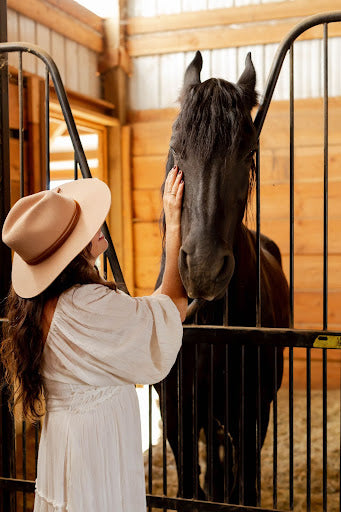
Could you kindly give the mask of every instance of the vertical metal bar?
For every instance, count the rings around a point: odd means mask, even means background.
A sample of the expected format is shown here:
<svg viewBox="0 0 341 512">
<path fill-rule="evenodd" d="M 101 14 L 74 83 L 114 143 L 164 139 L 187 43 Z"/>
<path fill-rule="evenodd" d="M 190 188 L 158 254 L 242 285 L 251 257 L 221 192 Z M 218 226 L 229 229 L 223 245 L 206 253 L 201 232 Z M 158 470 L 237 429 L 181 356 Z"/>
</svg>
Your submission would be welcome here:
<svg viewBox="0 0 341 512">
<path fill-rule="evenodd" d="M 239 450 L 239 503 L 243 505 L 244 504 L 245 490 L 245 469 L 244 465 L 245 451 L 245 345 L 242 345 L 241 350 L 241 397 L 240 401 L 241 405 L 240 416 L 240 427 Z"/>
<path fill-rule="evenodd" d="M 49 86 L 49 72 L 47 66 L 45 69 L 45 135 L 46 157 L 46 189 L 48 190 L 50 187 L 50 125 L 49 104 L 49 93 L 50 95 Z"/>
<path fill-rule="evenodd" d="M 293 403 L 293 349 L 291 346 L 289 349 L 289 498 L 290 510 L 294 510 L 294 487 L 293 483 L 294 479 L 294 441 L 293 434 L 294 426 Z"/>
<path fill-rule="evenodd" d="M 23 109 L 23 90 L 22 57 L 22 52 L 19 52 L 18 61 L 19 59 L 18 68 L 18 93 L 19 115 L 19 157 L 20 179 L 20 197 L 24 197 L 24 132 Z"/>
<path fill-rule="evenodd" d="M 256 154 L 256 291 L 256 326 L 261 327 L 261 316 L 262 312 L 261 297 L 261 255 L 260 232 L 260 148 L 258 147 Z M 260 361 L 260 348 L 258 345 L 257 350 L 257 371 L 258 375 L 257 386 L 257 407 L 256 430 L 256 492 L 257 506 L 260 506 L 261 500 L 261 384 Z M 242 392 L 242 410 L 244 414 L 244 389 Z M 242 351 L 242 357 L 244 357 L 244 345 Z M 244 419 L 242 419 L 242 427 L 244 424 Z M 241 382 L 245 382 L 243 378 Z M 242 493 L 244 495 L 244 489 Z M 244 453 L 242 459 L 244 458 Z"/>
<path fill-rule="evenodd" d="M 150 384 L 148 387 L 148 392 L 149 392 L 148 396 L 149 400 L 148 399 L 149 405 L 149 442 L 148 463 L 148 494 L 152 494 L 153 483 L 152 472 L 152 453 L 153 449 L 152 444 L 152 387 Z M 148 507 L 149 512 L 151 511 L 151 507 Z"/>
<path fill-rule="evenodd" d="M 162 439 L 163 461 L 163 494 L 167 497 L 167 411 L 166 396 L 167 398 L 166 389 L 166 380 L 164 379 L 161 384 L 161 388 L 162 420 L 163 429 L 162 430 Z M 165 512 L 168 509 L 164 509 Z"/>
<path fill-rule="evenodd" d="M 107 265 L 108 257 L 107 259 L 107 254 L 106 251 L 103 255 L 103 275 L 105 280 L 107 280 Z"/>
<path fill-rule="evenodd" d="M 257 415 L 256 422 L 257 420 L 256 454 L 256 481 L 257 503 L 257 507 L 261 507 L 261 450 L 262 444 L 261 421 L 261 413 L 262 415 L 261 406 L 262 401 L 261 397 L 262 393 L 261 392 L 261 348 L 259 345 L 257 348 Z"/>
<path fill-rule="evenodd" d="M 10 161 L 9 138 L 9 111 L 8 88 L 8 67 L 7 54 L 2 53 L 0 57 L 0 138 L 1 142 L 0 147 L 0 221 L 2 226 L 7 215 L 10 209 L 11 200 L 10 195 Z M 0 239 L 0 316 L 4 317 L 4 304 L 3 300 L 7 295 L 10 286 L 11 264 L 11 251 L 2 241 L 1 236 Z M 7 0 L 0 1 L 0 42 L 7 42 Z"/>
<path fill-rule="evenodd" d="M 261 326 L 261 263 L 260 240 L 260 149 L 258 148 L 256 152 L 256 227 L 256 280 L 256 290 L 257 288 L 256 297 L 256 326 L 259 327 Z"/>
<path fill-rule="evenodd" d="M 224 501 L 229 503 L 230 487 L 230 464 L 229 466 L 230 460 L 229 425 L 229 347 L 227 343 L 225 346 L 225 417 L 224 422 L 225 426 L 224 433 L 224 472 L 225 476 L 224 483 Z"/>
<path fill-rule="evenodd" d="M 208 401 L 208 428 L 207 451 L 207 469 L 209 477 L 208 482 L 208 500 L 213 501 L 213 468 L 214 464 L 213 457 L 214 457 L 213 450 L 213 423 L 214 419 L 213 408 L 213 397 L 214 387 L 213 380 L 214 376 L 213 351 L 213 344 L 210 344 L 209 349 L 209 378 Z"/>
<path fill-rule="evenodd" d="M 325 22 L 323 36 L 324 60 L 324 229 L 323 266 L 323 329 L 327 331 L 328 323 L 328 24 Z M 323 349 L 323 358 L 322 362 L 323 366 L 323 511 L 327 512 L 327 349 Z"/>
<path fill-rule="evenodd" d="M 23 462 L 23 471 L 22 476 L 25 481 L 27 476 L 26 465 L 26 459 L 27 455 L 26 450 L 26 423 L 24 420 L 22 423 L 22 442 Z M 26 498 L 26 494 L 27 493 L 23 492 L 23 511 L 26 512 L 27 502 Z"/>
<path fill-rule="evenodd" d="M 275 345 L 274 350 L 274 374 L 273 405 L 273 508 L 277 509 L 277 379 L 277 348 Z"/>
<path fill-rule="evenodd" d="M 223 316 L 223 324 L 224 326 L 228 326 L 228 289 L 227 289 L 224 296 Z"/>
<path fill-rule="evenodd" d="M 290 60 L 290 101 L 289 99 L 290 107 L 290 268 L 289 272 L 290 276 L 289 280 L 290 284 L 290 327 L 294 327 L 294 47 L 292 43 L 289 50 Z"/>
<path fill-rule="evenodd" d="M 8 84 L 8 65 L 7 54 L 2 54 L 0 60 L 0 175 L 0 221 L 2 225 L 10 208 L 11 199 L 10 196 L 10 162 L 9 139 L 9 117 Z M 0 392 L 0 450 L 1 476 L 8 477 L 15 477 L 15 433 L 13 417 L 8 408 L 8 393 L 6 388 L 2 388 Z M 4 303 L 3 299 L 7 296 L 10 284 L 11 266 L 11 250 L 0 240 L 0 317 L 4 316 Z M 0 1 L 0 42 L 7 42 L 7 0 Z M 2 512 L 11 512 L 15 510 L 15 496 L 9 492 L 5 490 L 0 492 L 1 500 L 0 505 Z"/>
<path fill-rule="evenodd" d="M 177 385 L 178 407 L 178 456 L 179 492 L 179 496 L 183 498 L 184 490 L 184 486 L 183 455 L 183 398 L 182 394 L 183 376 L 183 359 L 182 352 L 181 350 L 178 357 L 177 376 Z"/>
<path fill-rule="evenodd" d="M 195 344 L 194 349 L 194 360 L 193 377 L 192 400 L 192 416 L 193 452 L 193 467 L 194 489 L 194 498 L 198 500 L 199 490 L 199 476 L 198 443 L 198 436 L 199 438 L 198 429 L 198 346 L 199 345 Z"/>
<path fill-rule="evenodd" d="M 74 164 L 74 180 L 78 180 L 78 163 L 76 158 L 76 154 L 75 153 Z"/>
<path fill-rule="evenodd" d="M 306 442 L 307 458 L 306 489 L 307 512 L 310 512 L 311 508 L 311 349 L 307 347 L 306 364 L 306 369 L 307 391 L 306 401 L 307 417 L 307 438 Z"/>
<path fill-rule="evenodd" d="M 229 463 L 230 459 L 229 438 L 229 381 L 228 383 L 229 376 L 228 363 L 229 365 L 228 348 L 228 343 L 225 346 L 225 393 L 224 426 L 224 500 L 227 504 L 229 501 L 230 488 L 229 473 Z M 228 326 L 228 290 L 227 288 L 224 298 L 223 323 L 224 326 Z"/>
<path fill-rule="evenodd" d="M 339 439 L 339 512 L 341 512 L 341 430 L 340 428 Z M 340 374 L 339 379 L 340 385 L 339 392 L 340 390 L 339 397 L 340 395 L 339 402 L 340 400 L 339 406 L 340 410 L 340 414 L 339 421 L 341 426 L 341 366 L 340 368 Z"/>
</svg>

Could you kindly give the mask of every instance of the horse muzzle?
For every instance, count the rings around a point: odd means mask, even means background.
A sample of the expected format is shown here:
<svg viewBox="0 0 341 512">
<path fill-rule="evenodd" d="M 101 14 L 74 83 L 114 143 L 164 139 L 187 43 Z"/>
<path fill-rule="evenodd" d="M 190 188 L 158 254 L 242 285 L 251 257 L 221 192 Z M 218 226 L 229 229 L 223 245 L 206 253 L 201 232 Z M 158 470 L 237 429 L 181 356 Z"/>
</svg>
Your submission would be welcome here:
<svg viewBox="0 0 341 512">
<path fill-rule="evenodd" d="M 203 299 L 207 301 L 211 301 L 215 299 L 223 296 L 228 286 L 234 271 L 235 263 L 234 257 L 232 252 L 226 253 L 218 257 L 218 251 L 214 254 L 207 254 L 198 258 L 193 254 L 189 254 L 182 248 L 180 249 L 179 268 L 181 278 L 187 293 L 190 298 L 197 299 Z"/>
</svg>

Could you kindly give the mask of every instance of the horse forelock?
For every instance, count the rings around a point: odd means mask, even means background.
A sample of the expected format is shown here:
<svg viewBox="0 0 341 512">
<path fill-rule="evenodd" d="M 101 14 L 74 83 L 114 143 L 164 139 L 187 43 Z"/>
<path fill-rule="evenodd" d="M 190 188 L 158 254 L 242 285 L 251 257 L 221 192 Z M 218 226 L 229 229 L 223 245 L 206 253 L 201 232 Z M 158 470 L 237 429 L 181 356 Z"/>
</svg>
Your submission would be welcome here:
<svg viewBox="0 0 341 512">
<path fill-rule="evenodd" d="M 205 162 L 211 158 L 215 152 L 220 151 L 228 153 L 238 150 L 246 125 L 250 122 L 249 115 L 243 102 L 241 94 L 236 86 L 222 79 L 212 78 L 204 82 L 192 86 L 183 99 L 182 108 L 174 127 L 176 131 L 176 149 L 179 154 L 184 157 L 188 149 L 195 152 L 198 158 Z"/>
</svg>

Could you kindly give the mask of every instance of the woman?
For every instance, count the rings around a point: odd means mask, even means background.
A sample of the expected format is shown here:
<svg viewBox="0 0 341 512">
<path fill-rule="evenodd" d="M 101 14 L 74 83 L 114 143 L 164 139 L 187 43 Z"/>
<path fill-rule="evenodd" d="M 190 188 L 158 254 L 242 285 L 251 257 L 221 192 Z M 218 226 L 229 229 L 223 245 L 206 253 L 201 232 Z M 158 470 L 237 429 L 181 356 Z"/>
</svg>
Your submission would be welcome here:
<svg viewBox="0 0 341 512">
<path fill-rule="evenodd" d="M 149 384 L 163 380 L 174 363 L 182 341 L 182 325 L 188 303 L 179 275 L 177 262 L 180 245 L 180 223 L 183 186 L 182 173 L 174 168 L 165 182 L 164 205 L 166 224 L 166 267 L 161 287 L 150 297 L 132 298 L 116 289 L 115 284 L 103 281 L 94 265 L 97 258 L 108 246 L 100 228 L 110 208 L 110 191 L 104 183 L 95 179 L 85 179 L 66 184 L 55 190 L 41 192 L 21 199 L 12 208 L 3 226 L 3 241 L 13 249 L 12 288 L 8 299 L 7 314 L 9 320 L 1 350 L 7 382 L 17 382 L 16 397 L 22 401 L 24 415 L 36 419 L 42 414 L 41 395 L 43 390 L 46 409 L 39 450 L 34 512 L 145 512 L 144 470 L 143 466 L 138 403 L 134 383 Z"/>
</svg>

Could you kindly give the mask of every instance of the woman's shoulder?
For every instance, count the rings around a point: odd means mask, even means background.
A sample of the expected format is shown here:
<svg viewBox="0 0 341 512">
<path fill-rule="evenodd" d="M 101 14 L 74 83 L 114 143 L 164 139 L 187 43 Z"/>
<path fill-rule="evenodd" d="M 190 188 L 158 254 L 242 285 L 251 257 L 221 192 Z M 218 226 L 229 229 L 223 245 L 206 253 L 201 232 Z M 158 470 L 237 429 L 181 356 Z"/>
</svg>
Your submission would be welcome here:
<svg viewBox="0 0 341 512">
<path fill-rule="evenodd" d="M 111 289 L 103 284 L 79 284 L 72 287 L 67 290 L 61 295 L 60 300 L 61 302 L 66 303 L 70 306 L 83 307 L 91 306 L 108 298 L 109 297 L 114 297 L 117 293 L 116 291 Z"/>
</svg>

